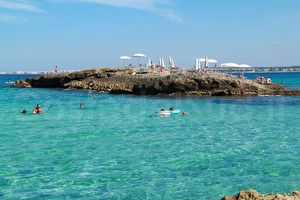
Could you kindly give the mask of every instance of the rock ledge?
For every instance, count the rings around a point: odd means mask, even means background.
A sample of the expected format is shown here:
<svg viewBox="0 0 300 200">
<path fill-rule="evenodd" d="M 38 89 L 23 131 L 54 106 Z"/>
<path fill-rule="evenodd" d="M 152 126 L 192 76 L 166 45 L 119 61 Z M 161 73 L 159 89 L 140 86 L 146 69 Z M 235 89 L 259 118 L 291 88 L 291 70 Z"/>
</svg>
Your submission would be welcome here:
<svg viewBox="0 0 300 200">
<path fill-rule="evenodd" d="M 236 195 L 234 196 L 226 196 L 221 199 L 224 200 L 300 200 L 300 190 L 298 191 L 296 191 L 290 194 L 261 194 L 259 193 L 255 190 L 243 190 Z"/>
<path fill-rule="evenodd" d="M 185 96 L 244 96 L 267 95 L 286 95 L 290 96 L 295 95 L 300 95 L 300 90 L 287 91 L 281 86 L 277 84 L 260 84 L 254 81 L 248 80 L 244 80 L 235 76 L 215 72 L 199 73 L 184 71 L 179 73 L 169 74 L 136 74 L 136 70 L 129 68 L 120 69 L 100 68 L 95 69 L 86 70 L 63 75 L 42 76 L 24 80 L 20 80 L 14 83 L 12 86 L 24 88 L 30 87 L 49 88 L 67 88 L 92 90 L 117 94 L 151 95 Z"/>
</svg>

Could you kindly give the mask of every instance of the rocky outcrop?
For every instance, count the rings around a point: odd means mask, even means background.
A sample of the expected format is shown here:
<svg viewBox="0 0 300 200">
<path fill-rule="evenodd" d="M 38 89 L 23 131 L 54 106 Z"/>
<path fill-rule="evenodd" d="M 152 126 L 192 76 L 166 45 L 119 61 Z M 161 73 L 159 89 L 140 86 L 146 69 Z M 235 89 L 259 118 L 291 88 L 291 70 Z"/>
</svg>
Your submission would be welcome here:
<svg viewBox="0 0 300 200">
<path fill-rule="evenodd" d="M 29 82 L 25 80 L 17 80 L 16 82 L 12 84 L 13 87 L 24 88 L 30 88 L 31 86 Z"/>
<path fill-rule="evenodd" d="M 256 95 L 299 95 L 300 91 L 285 91 L 282 86 L 275 84 L 260 84 L 256 82 L 248 80 L 244 80 L 235 76 L 215 72 L 199 73 L 185 71 L 180 73 L 162 75 L 149 73 L 150 74 L 136 74 L 135 70 L 130 68 L 120 69 L 115 69 L 104 68 L 100 69 L 94 69 L 71 73 L 66 75 L 50 76 L 45 76 L 28 79 L 24 81 L 15 82 L 15 87 L 22 87 L 26 83 L 32 87 L 53 88 L 68 88 L 83 89 L 108 92 L 115 94 L 155 95 L 186 95 L 209 96 L 233 96 Z"/>
<path fill-rule="evenodd" d="M 298 191 L 296 191 L 290 194 L 261 194 L 254 190 L 246 190 L 242 191 L 234 196 L 226 196 L 221 199 L 223 200 L 300 200 L 300 190 Z"/>
</svg>

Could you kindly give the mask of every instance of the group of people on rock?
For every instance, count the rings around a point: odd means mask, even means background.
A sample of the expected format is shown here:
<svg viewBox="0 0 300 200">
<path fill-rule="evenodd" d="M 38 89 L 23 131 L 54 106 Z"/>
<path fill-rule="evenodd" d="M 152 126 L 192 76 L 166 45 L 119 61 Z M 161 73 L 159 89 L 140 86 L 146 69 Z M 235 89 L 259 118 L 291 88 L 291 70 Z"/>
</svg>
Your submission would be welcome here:
<svg viewBox="0 0 300 200">
<path fill-rule="evenodd" d="M 267 80 L 265 77 L 261 75 L 261 76 L 256 78 L 256 80 L 255 78 L 256 82 L 263 84 L 267 84 L 265 83 L 270 84 L 272 83 L 272 82 L 271 78 L 267 78 Z"/>
</svg>

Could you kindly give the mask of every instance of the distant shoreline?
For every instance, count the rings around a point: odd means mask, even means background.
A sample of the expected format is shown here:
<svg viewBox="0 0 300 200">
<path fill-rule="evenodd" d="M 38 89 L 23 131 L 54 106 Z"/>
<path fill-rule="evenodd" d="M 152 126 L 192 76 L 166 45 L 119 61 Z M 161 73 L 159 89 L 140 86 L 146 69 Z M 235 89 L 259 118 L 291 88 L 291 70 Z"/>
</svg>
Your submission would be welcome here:
<svg viewBox="0 0 300 200">
<path fill-rule="evenodd" d="M 269 71 L 265 72 L 265 71 L 262 72 L 258 71 L 254 72 L 250 71 L 248 71 L 244 73 L 250 73 L 248 74 L 253 73 L 253 74 L 256 73 L 300 73 L 300 71 Z M 229 72 L 232 73 L 242 73 L 240 72 Z"/>
</svg>

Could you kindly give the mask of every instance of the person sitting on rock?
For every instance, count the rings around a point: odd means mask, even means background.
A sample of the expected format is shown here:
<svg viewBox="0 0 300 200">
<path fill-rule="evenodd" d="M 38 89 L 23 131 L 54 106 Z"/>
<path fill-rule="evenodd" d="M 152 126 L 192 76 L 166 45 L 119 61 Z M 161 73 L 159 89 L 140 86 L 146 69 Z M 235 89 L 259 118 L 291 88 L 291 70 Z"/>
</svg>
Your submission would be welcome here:
<svg viewBox="0 0 300 200">
<path fill-rule="evenodd" d="M 33 109 L 32 113 L 35 114 L 42 114 L 43 113 L 43 109 L 41 108 L 39 104 L 37 104 L 37 106 Z"/>
<path fill-rule="evenodd" d="M 266 81 L 264 77 L 265 76 L 260 76 L 260 83 L 265 83 Z"/>
</svg>

